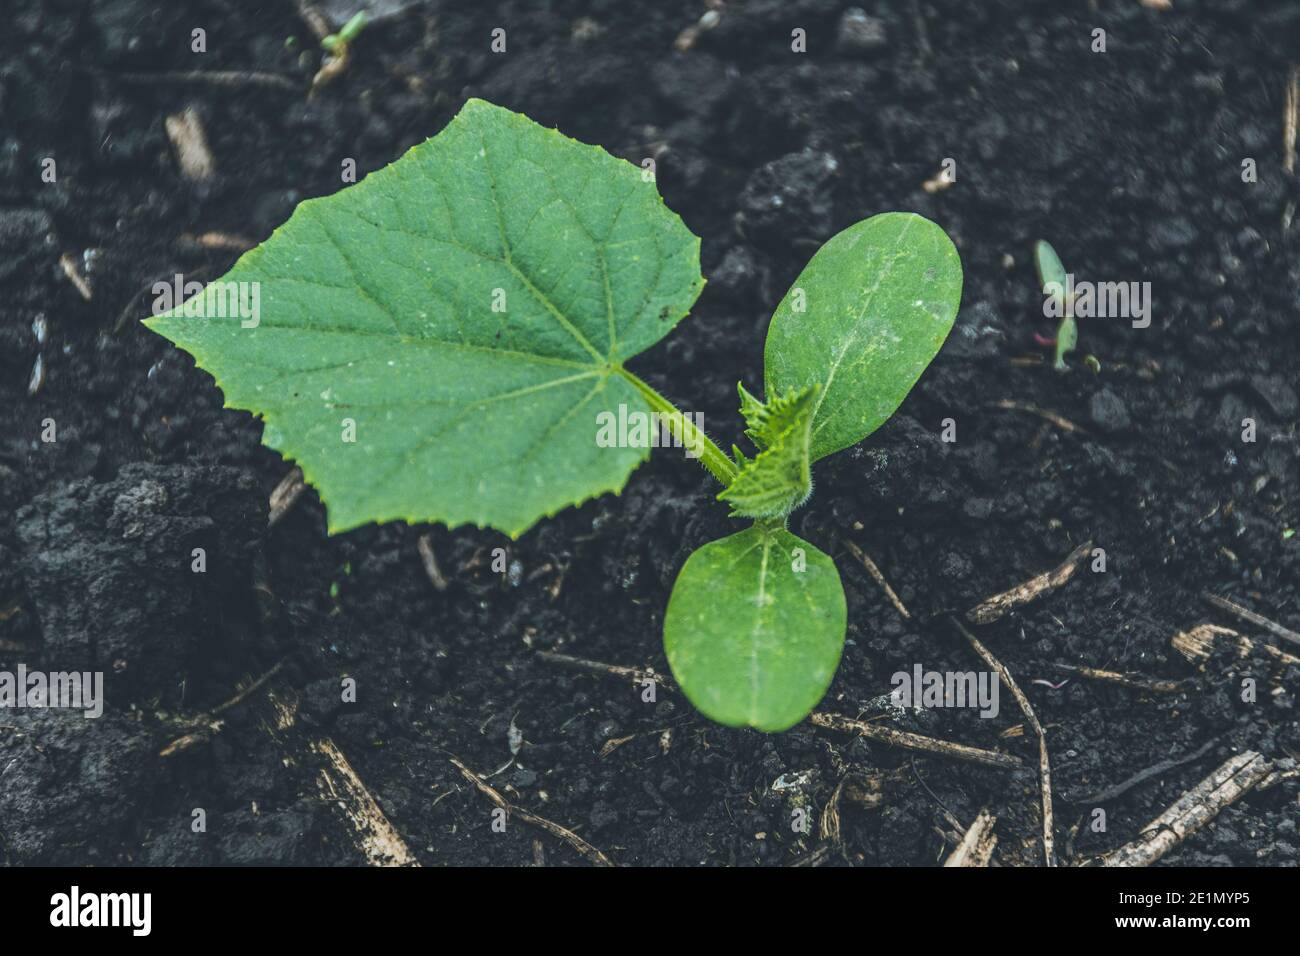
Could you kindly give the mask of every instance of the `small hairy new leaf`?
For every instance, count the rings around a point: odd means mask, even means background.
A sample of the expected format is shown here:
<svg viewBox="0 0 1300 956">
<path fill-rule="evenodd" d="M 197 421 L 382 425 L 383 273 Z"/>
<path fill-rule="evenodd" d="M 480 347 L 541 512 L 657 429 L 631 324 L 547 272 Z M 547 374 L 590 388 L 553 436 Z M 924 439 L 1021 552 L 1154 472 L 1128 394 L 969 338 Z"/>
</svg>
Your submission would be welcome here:
<svg viewBox="0 0 1300 956">
<path fill-rule="evenodd" d="M 803 719 L 821 701 L 839 663 L 846 627 L 846 601 L 838 572 L 829 556 L 782 528 L 759 523 L 729 537 L 704 545 L 690 556 L 674 584 L 664 623 L 665 650 L 673 675 L 692 704 L 711 719 L 728 726 L 750 726 L 770 733 L 784 730 Z"/>
<path fill-rule="evenodd" d="M 445 129 L 392 164 L 330 197 L 302 202 L 284 225 L 202 294 L 203 318 L 175 309 L 146 323 L 184 349 L 216 378 L 228 404 L 265 418 L 264 442 L 297 461 L 328 507 L 332 533 L 373 521 L 404 519 L 487 525 L 517 536 L 540 518 L 604 492 L 619 490 L 650 449 L 597 446 L 597 420 L 601 412 L 650 412 L 648 401 L 621 364 L 668 334 L 700 292 L 699 242 L 632 165 L 481 100 L 470 100 Z M 257 283 L 261 318 L 248 324 L 215 308 L 230 283 Z"/>
<path fill-rule="evenodd" d="M 747 459 L 737 450 L 738 476 L 716 497 L 731 504 L 731 516 L 757 518 L 783 517 L 807 499 L 811 492 L 811 478 L 809 446 L 813 408 L 818 386 L 814 385 L 778 396 L 767 404 L 761 403 L 739 385 L 742 413 L 749 427 L 746 432 L 760 453 L 753 459 Z"/>
<path fill-rule="evenodd" d="M 738 383 L 738 392 L 741 400 L 740 411 L 746 423 L 747 428 L 746 433 L 757 446 L 758 440 L 755 436 L 760 429 L 766 408 L 763 402 L 754 396 L 744 387 L 743 383 Z M 766 446 L 759 446 L 760 450 Z"/>
<path fill-rule="evenodd" d="M 895 411 L 941 347 L 952 326 L 960 299 L 962 275 L 959 254 L 941 227 L 918 215 L 893 212 L 874 216 L 849 227 L 830 239 L 813 257 L 777 309 L 770 324 L 765 347 L 766 390 L 769 395 L 820 384 L 812 425 L 811 456 L 814 461 L 859 442 L 882 424 Z"/>
</svg>

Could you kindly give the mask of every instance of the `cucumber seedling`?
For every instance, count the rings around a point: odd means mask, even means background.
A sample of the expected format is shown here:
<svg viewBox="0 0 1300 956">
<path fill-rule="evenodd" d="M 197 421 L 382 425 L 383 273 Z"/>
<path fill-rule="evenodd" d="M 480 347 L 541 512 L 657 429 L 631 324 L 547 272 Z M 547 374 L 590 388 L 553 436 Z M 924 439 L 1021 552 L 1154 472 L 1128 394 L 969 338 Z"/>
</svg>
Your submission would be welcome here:
<svg viewBox="0 0 1300 956">
<path fill-rule="evenodd" d="M 846 628 L 845 594 L 832 559 L 786 529 L 787 518 L 812 492 L 811 464 L 868 436 L 894 412 L 944 342 L 957 313 L 962 277 L 958 253 L 942 229 L 918 215 L 886 212 L 848 227 L 819 249 L 777 308 L 766 338 L 764 399 L 740 387 L 740 408 L 753 449 L 725 454 L 693 421 L 624 364 L 671 332 L 700 294 L 699 239 L 664 205 L 648 172 L 479 99 L 470 101 L 443 131 L 390 165 L 330 197 L 305 201 L 273 235 L 193 299 L 146 322 L 215 376 L 228 406 L 249 410 L 265 419 L 263 441 L 297 462 L 326 505 L 331 534 L 374 521 L 405 520 L 491 526 L 516 538 L 544 516 L 621 487 L 649 453 L 649 443 L 597 441 L 597 422 L 620 414 L 654 415 L 718 481 L 732 516 L 752 524 L 691 554 L 674 584 L 663 625 L 666 656 L 683 693 L 708 717 L 725 724 L 779 732 L 804 718 L 824 695 L 840 659 Z M 223 306 L 240 283 L 257 283 L 261 315 L 244 321 Z"/>
<path fill-rule="evenodd" d="M 1076 348 L 1078 336 L 1076 320 L 1074 316 L 1074 295 L 1069 291 L 1068 276 L 1054 248 L 1044 240 L 1038 240 L 1034 248 L 1034 259 L 1040 286 L 1047 299 L 1046 313 L 1059 315 L 1060 321 L 1054 341 L 1042 340 L 1044 344 L 1055 345 L 1055 370 L 1064 372 L 1067 368 L 1064 357 Z"/>
</svg>

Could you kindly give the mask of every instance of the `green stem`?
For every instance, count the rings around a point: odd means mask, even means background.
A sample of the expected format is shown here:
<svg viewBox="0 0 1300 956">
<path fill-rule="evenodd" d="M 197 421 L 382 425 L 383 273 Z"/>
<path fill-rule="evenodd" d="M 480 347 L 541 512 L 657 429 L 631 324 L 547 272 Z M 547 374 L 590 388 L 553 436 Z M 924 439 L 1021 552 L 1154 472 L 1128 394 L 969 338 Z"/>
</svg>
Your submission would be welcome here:
<svg viewBox="0 0 1300 956">
<path fill-rule="evenodd" d="M 619 367 L 618 371 L 628 382 L 634 386 L 655 412 L 664 416 L 674 436 L 685 448 L 700 448 L 699 459 L 704 466 L 724 487 L 730 485 L 737 475 L 737 468 L 730 458 L 700 429 L 667 399 L 626 369 Z"/>
</svg>

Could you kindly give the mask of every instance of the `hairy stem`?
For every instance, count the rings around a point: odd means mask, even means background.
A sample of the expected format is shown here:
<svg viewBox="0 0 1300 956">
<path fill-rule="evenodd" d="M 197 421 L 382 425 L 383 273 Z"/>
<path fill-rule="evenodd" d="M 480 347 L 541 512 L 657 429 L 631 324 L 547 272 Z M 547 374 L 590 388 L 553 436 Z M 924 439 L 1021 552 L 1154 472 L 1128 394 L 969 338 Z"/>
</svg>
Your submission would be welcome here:
<svg viewBox="0 0 1300 956">
<path fill-rule="evenodd" d="M 699 460 L 712 475 L 725 486 L 729 486 L 737 474 L 737 468 L 730 458 L 700 429 L 668 400 L 631 372 L 620 367 L 618 372 L 634 386 L 655 412 L 664 416 L 674 437 L 686 448 L 698 448 L 700 452 Z"/>
</svg>

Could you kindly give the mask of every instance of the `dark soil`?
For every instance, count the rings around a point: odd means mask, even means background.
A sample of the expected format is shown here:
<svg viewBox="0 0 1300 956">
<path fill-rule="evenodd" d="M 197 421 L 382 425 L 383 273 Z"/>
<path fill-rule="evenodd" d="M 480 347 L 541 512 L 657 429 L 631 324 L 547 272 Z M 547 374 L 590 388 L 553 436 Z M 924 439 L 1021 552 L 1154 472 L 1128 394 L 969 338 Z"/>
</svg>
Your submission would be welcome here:
<svg viewBox="0 0 1300 956">
<path fill-rule="evenodd" d="M 1202 591 L 1228 596 L 1283 624 L 1300 624 L 1300 488 L 1297 180 L 1283 169 L 1283 95 L 1300 32 L 1295 4 L 1179 0 L 1166 12 L 1123 0 L 1095 4 L 857 0 L 872 21 L 837 42 L 844 0 L 733 0 L 686 54 L 673 42 L 705 9 L 694 0 L 418 4 L 362 33 L 347 74 L 308 100 L 317 43 L 288 0 L 19 0 L 7 6 L 0 46 L 0 666 L 107 671 L 106 715 L 0 711 L 0 858 L 10 863 L 359 863 L 364 860 L 302 762 L 288 762 L 264 728 L 264 692 L 231 709 L 216 737 L 163 759 L 175 716 L 209 709 L 282 659 L 275 685 L 299 698 L 299 723 L 335 741 L 423 864 L 515 864 L 584 862 L 568 845 L 516 821 L 494 834 L 489 804 L 448 761 L 460 758 L 516 804 L 573 829 L 621 864 L 787 864 L 809 857 L 820 841 L 790 828 L 793 806 L 824 807 L 839 782 L 885 774 L 881 806 L 842 803 L 842 841 L 817 861 L 928 866 L 951 850 L 950 831 L 992 808 L 1003 866 L 1041 863 L 1036 744 L 1008 693 L 996 720 L 953 709 L 895 717 L 898 727 L 1021 755 L 1028 770 L 1012 773 L 911 754 L 804 725 L 778 737 L 714 726 L 668 690 L 644 704 L 638 686 L 542 661 L 539 649 L 666 672 L 660 628 L 672 581 L 689 552 L 733 528 L 702 469 L 666 453 L 638 470 L 627 489 L 546 520 L 516 543 L 490 532 L 384 525 L 329 538 L 314 493 L 268 530 L 266 497 L 292 466 L 260 444 L 261 423 L 233 410 L 187 356 L 143 328 L 150 283 L 175 272 L 216 279 L 238 255 L 194 241 L 213 230 L 261 241 L 304 199 L 338 190 L 343 157 L 373 171 L 441 128 L 469 95 L 482 96 L 636 162 L 656 155 L 664 198 L 702 238 L 706 289 L 692 315 L 636 369 L 727 442 L 739 436 L 735 382 L 757 387 L 769 313 L 819 243 L 879 210 L 912 209 L 940 222 L 961 249 L 966 281 L 957 328 L 898 416 L 864 443 L 819 465 L 814 498 L 791 525 L 838 560 L 849 600 L 849 642 L 823 710 L 877 716 L 895 670 L 975 670 L 972 650 L 938 619 L 1052 566 L 1087 539 L 1105 549 L 1107 567 L 978 632 L 1024 687 L 1049 735 L 1062 863 L 1118 846 L 1232 753 L 1251 747 L 1278 761 L 1300 754 L 1299 669 L 1227 652 L 1197 670 L 1170 648 L 1173 634 L 1207 620 L 1276 641 L 1206 605 Z M 1152 324 L 1083 319 L 1069 373 L 1052 372 L 1030 247 L 1046 237 L 1080 278 L 1152 283 Z M 1167 864 L 1295 865 L 1300 814 L 1294 782 L 1249 795 L 1166 859 Z M 189 105 L 203 118 L 218 174 L 201 188 L 182 178 L 162 120 Z M 1106 832 L 1091 831 L 1093 804 L 1070 801 L 1217 739 L 1207 753 L 1108 802 Z M 1191 680 L 1183 693 L 1157 695 L 1075 678 L 1060 686 L 1059 662 Z M 298 90 L 131 79 L 155 71 L 262 71 L 289 75 Z M 904 622 L 846 547 L 852 541 L 873 557 L 916 617 Z M 432 588 L 415 546 L 427 531 L 450 587 Z M 1078 431 L 992 404 L 1007 399 L 1064 415 Z M 58 264 L 66 252 L 94 289 L 87 303 Z M 957 160 L 957 184 L 926 193 L 945 156 Z M 509 574 L 491 572 L 492 548 L 509 549 Z M 190 53 L 190 29 L 207 29 L 208 53 Z M 509 52 L 492 55 L 489 32 L 505 27 Z M 357 680 L 357 703 L 339 703 L 341 678 Z M 808 53 L 790 52 L 792 28 L 807 30 Z M 57 183 L 41 182 L 42 158 L 57 160 Z M 1107 30 L 1107 53 L 1090 51 L 1094 27 Z M 190 572 L 193 548 L 206 549 L 208 571 Z M 27 386 L 39 357 L 45 381 L 34 397 Z M 1242 701 L 1242 678 L 1259 682 L 1257 702 Z M 1257 421 L 1257 442 L 1242 442 L 1242 418 Z M 206 810 L 207 833 L 191 832 L 194 808 Z M 1242 182 L 1244 158 L 1256 160 L 1258 182 Z M 956 421 L 956 443 L 939 439 L 945 418 Z"/>
</svg>

